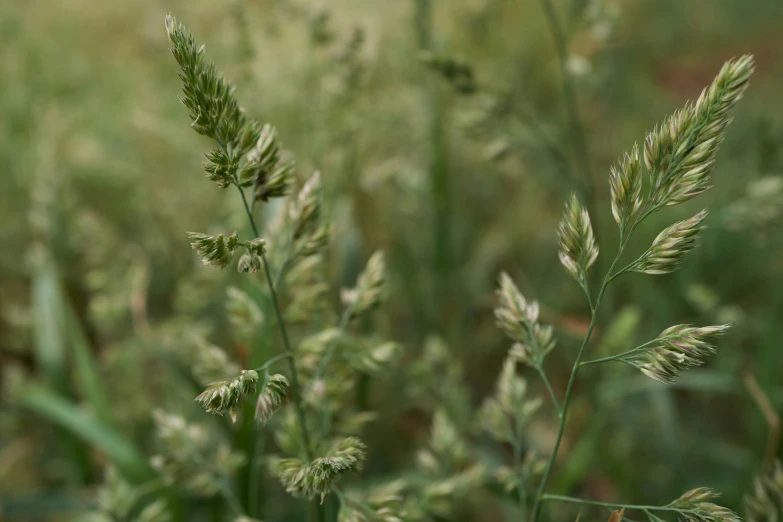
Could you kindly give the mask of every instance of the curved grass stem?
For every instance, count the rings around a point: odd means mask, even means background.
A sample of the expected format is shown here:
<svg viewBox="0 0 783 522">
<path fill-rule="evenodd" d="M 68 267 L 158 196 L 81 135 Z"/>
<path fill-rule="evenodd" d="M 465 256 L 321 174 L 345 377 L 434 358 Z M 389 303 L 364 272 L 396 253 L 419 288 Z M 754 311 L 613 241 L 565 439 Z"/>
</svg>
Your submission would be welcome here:
<svg viewBox="0 0 783 522">
<path fill-rule="evenodd" d="M 558 415 L 558 417 L 562 416 L 562 410 L 550 382 L 543 369 L 540 365 L 535 366 L 535 367 L 547 389 L 551 399 L 554 407 Z"/>
<path fill-rule="evenodd" d="M 603 502 L 584 499 L 562 495 L 547 494 L 542 497 L 542 500 L 551 501 L 558 501 L 602 507 L 612 509 L 626 509 L 643 511 L 644 512 L 653 511 L 674 512 L 683 515 L 694 514 L 693 510 L 682 509 L 670 506 L 632 505 L 634 504 L 622 504 Z"/>
<path fill-rule="evenodd" d="M 284 344 L 284 353 L 278 357 L 285 356 L 288 360 L 291 377 L 292 402 L 295 408 L 301 432 L 307 458 L 312 461 L 314 457 L 314 451 L 307 425 L 297 368 L 290 342 L 281 311 L 275 285 L 266 255 L 261 255 L 262 262 L 269 292 Z M 248 203 L 244 192 L 240 186 L 235 184 L 240 193 L 243 204 L 253 232 L 256 238 L 260 236 L 255 221 L 251 207 Z M 313 519 L 317 521 L 324 521 L 325 513 L 321 504 L 313 506 Z M 266 363 L 270 364 L 272 360 Z"/>
<path fill-rule="evenodd" d="M 523 477 L 521 468 L 522 462 L 522 453 L 521 434 L 517 433 L 517 439 L 513 445 L 513 456 L 514 472 L 518 474 L 518 482 L 517 486 L 518 494 L 518 503 L 520 511 L 520 518 L 521 522 L 526 522 L 527 518 L 527 497 L 525 489 L 522 482 Z"/>
</svg>

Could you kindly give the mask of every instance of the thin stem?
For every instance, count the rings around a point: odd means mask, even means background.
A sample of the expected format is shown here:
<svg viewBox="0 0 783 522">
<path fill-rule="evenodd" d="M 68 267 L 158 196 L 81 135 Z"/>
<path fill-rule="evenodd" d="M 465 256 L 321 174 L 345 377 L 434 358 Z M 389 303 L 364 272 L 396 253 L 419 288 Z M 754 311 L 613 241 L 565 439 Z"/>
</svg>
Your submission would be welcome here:
<svg viewBox="0 0 783 522">
<path fill-rule="evenodd" d="M 614 509 L 631 509 L 645 511 L 659 511 L 674 512 L 682 514 L 688 514 L 693 512 L 693 510 L 680 509 L 675 507 L 665 506 L 636 505 L 620 504 L 603 502 L 583 499 L 561 495 L 547 494 L 542 496 L 542 500 L 551 500 L 590 505 Z"/>
<path fill-rule="evenodd" d="M 572 390 L 579 367 L 580 359 L 594 328 L 596 321 L 596 314 L 593 312 L 591 322 L 585 337 L 578 353 L 573 367 L 571 373 L 564 398 L 560 417 L 560 421 L 554 447 L 549 459 L 537 492 L 533 510 L 532 521 L 537 522 L 541 507 L 541 502 L 546 486 L 549 477 L 563 437 Z M 597 301 L 597 306 L 600 304 L 601 292 Z M 603 284 L 602 290 L 607 285 Z"/>
<path fill-rule="evenodd" d="M 656 338 L 632 349 L 622 353 L 598 359 L 587 361 L 580 363 L 580 367 L 607 362 L 615 361 L 634 354 L 654 344 L 666 339 L 668 337 L 656 337 Z"/>
<path fill-rule="evenodd" d="M 301 389 L 299 382 L 297 370 L 290 342 L 280 308 L 279 302 L 272 278 L 268 260 L 262 253 L 261 257 L 268 286 L 273 306 L 284 343 L 284 349 L 288 357 L 293 395 L 293 400 L 300 426 L 306 454 L 309 460 L 313 460 L 313 451 L 307 426 L 306 419 L 302 402 Z M 237 184 L 235 184 L 240 193 L 249 221 L 256 238 L 259 236 L 251 208 L 248 204 L 243 189 Z"/>
<path fill-rule="evenodd" d="M 262 494 L 263 490 L 261 485 L 262 463 L 264 444 L 263 430 L 259 425 L 254 423 L 253 428 L 253 435 L 252 452 L 249 463 L 250 475 L 248 482 L 248 514 L 252 517 L 259 517 L 261 514 L 261 508 Z"/>
<path fill-rule="evenodd" d="M 617 253 L 602 283 L 593 308 L 590 325 L 575 360 L 568 383 L 563 401 L 559 425 L 554 447 L 538 489 L 533 509 L 532 522 L 537 522 L 541 508 L 541 501 L 563 437 L 571 395 L 576 376 L 580 367 L 581 358 L 597 322 L 597 313 L 608 285 L 612 281 L 610 277 L 622 255 L 628 242 L 641 219 L 637 219 L 627 235 L 621 243 Z M 644 215 L 644 210 L 640 215 Z"/>
<path fill-rule="evenodd" d="M 259 238 L 260 236 L 259 232 L 255 223 L 255 220 L 253 216 L 253 212 L 251 208 L 248 204 L 244 191 L 237 183 L 233 184 L 236 186 L 241 196 L 242 201 L 248 218 L 255 238 Z"/>
<path fill-rule="evenodd" d="M 259 367 L 254 370 L 257 371 L 262 371 L 267 369 L 279 361 L 285 358 L 290 358 L 294 356 L 291 353 L 285 352 L 273 357 L 269 359 L 266 363 Z"/>
<path fill-rule="evenodd" d="M 767 422 L 769 430 L 764 462 L 767 465 L 772 465 L 778 452 L 778 448 L 780 444 L 781 428 L 781 420 L 776 411 L 772 403 L 759 384 L 754 374 L 748 371 L 743 374 L 743 381 L 746 388 Z"/>
<path fill-rule="evenodd" d="M 610 281 L 614 280 L 616 278 L 632 269 L 639 261 L 644 254 L 638 258 L 613 274 L 610 277 Z"/>
<path fill-rule="evenodd" d="M 580 368 L 590 365 L 598 364 L 620 360 L 620 358 L 634 353 L 636 349 L 620 354 L 592 360 L 588 361 L 584 361 L 579 364 Z"/>
<path fill-rule="evenodd" d="M 521 441 L 521 435 L 517 433 L 517 439 L 513 445 L 513 450 L 514 454 L 513 459 L 515 472 L 518 476 L 517 491 L 518 489 L 518 500 L 520 511 L 520 518 L 521 522 L 526 522 L 527 514 L 527 499 L 525 489 L 522 483 L 522 475 L 521 464 L 522 460 Z"/>
<path fill-rule="evenodd" d="M 300 391 L 300 387 L 296 365 L 293 356 L 288 358 L 293 394 L 293 401 L 299 421 L 306 452 L 308 459 L 313 460 L 313 452 L 307 427 Z M 274 287 L 268 262 L 264 254 L 261 257 L 276 316 L 280 329 L 284 344 L 284 348 L 287 353 L 292 355 L 293 353 L 281 312 L 276 292 Z"/>
<path fill-rule="evenodd" d="M 580 282 L 580 284 L 585 293 L 585 295 L 588 301 L 589 307 L 590 305 L 591 312 L 595 310 L 595 309 L 589 289 L 589 287 L 586 281 L 584 281 Z"/>
<path fill-rule="evenodd" d="M 562 416 L 562 411 L 550 382 L 543 369 L 538 364 L 535 368 L 539 374 L 547 389 L 549 393 L 550 397 L 559 417 Z"/>
</svg>

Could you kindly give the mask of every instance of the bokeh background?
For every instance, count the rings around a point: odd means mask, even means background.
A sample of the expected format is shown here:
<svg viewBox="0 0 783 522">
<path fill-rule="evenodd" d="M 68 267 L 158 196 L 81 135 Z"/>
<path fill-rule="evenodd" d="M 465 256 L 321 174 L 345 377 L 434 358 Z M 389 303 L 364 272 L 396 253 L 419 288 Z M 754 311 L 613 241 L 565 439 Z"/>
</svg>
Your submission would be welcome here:
<svg viewBox="0 0 783 522">
<path fill-rule="evenodd" d="M 753 381 L 778 412 L 783 411 L 783 118 L 783 3 L 777 0 L 554 0 L 568 38 L 561 63 L 541 2 L 532 0 L 436 0 L 358 1 L 252 0 L 6 1 L 0 4 L 0 353 L 4 397 L 0 425 L 0 520 L 76 520 L 105 474 L 106 446 L 129 444 L 147 458 L 153 451 L 151 410 L 159 405 L 197 417 L 191 386 L 170 359 L 187 361 L 194 331 L 241 360 L 243 348 L 232 334 L 224 306 L 226 286 L 254 287 L 233 270 L 204 269 L 189 246 L 184 231 L 247 227 L 240 205 L 202 177 L 203 140 L 190 130 L 162 19 L 169 11 L 188 25 L 236 88 L 247 113 L 275 124 L 285 147 L 296 155 L 300 180 L 317 168 L 324 175 L 326 212 L 335 227 L 328 258 L 333 302 L 376 248 L 386 251 L 392 292 L 388 302 L 364 327 L 402 344 L 402 366 L 360 384 L 356 401 L 380 413 L 363 435 L 371 450 L 365 481 L 404 474 L 427 437 L 434 406 L 397 392 L 412 378 L 407 370 L 431 343 L 443 343 L 468 405 L 477 405 L 492 389 L 509 344 L 493 323 L 494 289 L 499 271 L 509 271 L 527 297 L 541 301 L 543 320 L 556 326 L 559 343 L 546 365 L 554 387 L 561 394 L 590 314 L 582 293 L 557 263 L 556 225 L 567 195 L 575 190 L 590 209 L 602 253 L 594 271 L 603 272 L 619 238 L 609 208 L 608 167 L 664 117 L 700 93 L 728 58 L 753 52 L 758 68 L 719 154 L 712 191 L 690 203 L 657 214 L 641 229 L 631 248 L 640 251 L 663 227 L 708 206 L 709 228 L 683 268 L 672 276 L 624 276 L 610 290 L 590 349 L 599 356 L 630 348 L 675 323 L 734 324 L 715 357 L 667 388 L 620 364 L 584 370 L 551 487 L 558 492 L 639 503 L 665 503 L 698 484 L 713 487 L 737 510 L 769 447 L 770 426 L 748 387 Z M 474 492 L 443 520 L 501 520 L 515 517 L 500 494 Z M 266 520 L 298 520 L 301 515 L 268 476 Z M 544 414 L 530 428 L 531 445 L 547 455 L 557 426 Z M 424 50 L 470 67 L 473 76 L 449 78 L 433 67 Z M 195 503 L 189 520 L 220 520 L 220 505 Z M 101 396 L 114 419 L 109 427 L 91 424 Z M 580 121 L 574 128 L 563 86 L 565 73 Z M 574 520 L 576 511 L 562 505 L 552 518 Z M 534 375 L 529 376 L 530 393 L 544 392 Z M 265 330 L 275 354 L 274 320 Z"/>
</svg>

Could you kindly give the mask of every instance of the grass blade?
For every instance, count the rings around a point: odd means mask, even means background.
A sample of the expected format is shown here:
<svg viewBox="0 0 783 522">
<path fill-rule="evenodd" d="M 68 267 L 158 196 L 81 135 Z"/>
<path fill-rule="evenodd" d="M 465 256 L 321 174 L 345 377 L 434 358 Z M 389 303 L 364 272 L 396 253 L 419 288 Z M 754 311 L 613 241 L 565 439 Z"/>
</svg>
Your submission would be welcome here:
<svg viewBox="0 0 783 522">
<path fill-rule="evenodd" d="M 34 270 L 32 289 L 32 303 L 34 323 L 34 342 L 36 359 L 47 381 L 59 391 L 66 392 L 68 388 L 66 365 L 66 348 L 62 334 L 64 321 L 57 274 L 51 262 L 44 261 Z"/>
<path fill-rule="evenodd" d="M 98 418 L 78 408 L 76 404 L 41 386 L 31 385 L 21 394 L 20 401 L 23 406 L 65 429 L 83 441 L 102 451 L 109 460 L 113 462 L 126 479 L 135 484 L 143 483 L 155 477 L 155 473 L 148 464 L 146 459 L 128 439 Z"/>
<path fill-rule="evenodd" d="M 97 416 L 105 422 L 111 423 L 112 417 L 112 409 L 107 397 L 108 397 L 101 380 L 96 363 L 91 352 L 89 343 L 71 302 L 66 299 L 62 299 L 65 321 L 66 336 L 73 359 L 75 384 L 82 399 L 88 402 Z"/>
</svg>

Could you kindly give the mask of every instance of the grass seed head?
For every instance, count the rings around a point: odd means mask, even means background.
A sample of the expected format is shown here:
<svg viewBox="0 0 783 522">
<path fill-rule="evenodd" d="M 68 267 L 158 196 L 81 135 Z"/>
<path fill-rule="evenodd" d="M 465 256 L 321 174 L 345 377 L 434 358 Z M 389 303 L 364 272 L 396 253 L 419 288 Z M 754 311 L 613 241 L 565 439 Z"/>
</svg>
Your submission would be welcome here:
<svg viewBox="0 0 783 522">
<path fill-rule="evenodd" d="M 355 437 L 348 437 L 330 451 L 326 456 L 317 458 L 308 464 L 299 459 L 282 459 L 277 466 L 278 475 L 287 492 L 297 497 L 312 498 L 320 495 L 321 501 L 328 494 L 334 482 L 346 473 L 360 470 L 365 457 L 366 447 L 362 441 Z"/>
<path fill-rule="evenodd" d="M 638 145 L 634 144 L 630 154 L 625 154 L 621 162 L 610 168 L 610 184 L 612 200 L 611 205 L 613 217 L 619 225 L 623 226 L 634 213 L 638 210 L 642 203 L 641 193 L 642 185 L 641 160 Z"/>
<path fill-rule="evenodd" d="M 648 136 L 645 143 L 644 159 L 654 188 L 652 201 L 653 209 L 685 202 L 709 188 L 709 179 L 719 147 L 724 138 L 726 128 L 731 121 L 729 112 L 745 92 L 754 69 L 753 56 L 746 55 L 726 63 L 710 86 L 703 91 L 696 103 L 690 103 L 667 119 L 662 125 L 656 127 Z"/>
<path fill-rule="evenodd" d="M 554 348 L 555 344 L 551 327 L 542 325 L 538 322 L 539 312 L 539 306 L 537 302 L 533 301 L 528 302 L 521 293 L 516 285 L 508 274 L 504 272 L 499 276 L 499 287 L 496 292 L 499 302 L 494 311 L 497 324 L 515 343 L 510 352 L 520 361 L 531 366 L 540 365 L 547 354 Z"/>
<path fill-rule="evenodd" d="M 255 414 L 255 418 L 260 424 L 265 424 L 279 409 L 284 403 L 287 397 L 290 384 L 287 378 L 280 374 L 276 374 L 271 376 L 267 382 L 264 390 L 259 396 L 256 405 Z"/>
<path fill-rule="evenodd" d="M 228 413 L 234 418 L 244 398 L 255 393 L 258 380 L 258 374 L 253 370 L 242 370 L 239 376 L 229 380 L 212 383 L 206 390 L 196 397 L 196 401 L 202 404 L 207 412 L 220 415 Z"/>
<path fill-rule="evenodd" d="M 722 325 L 703 327 L 693 327 L 686 325 L 677 325 L 666 329 L 647 347 L 637 352 L 632 353 L 621 360 L 636 367 L 646 375 L 660 382 L 667 384 L 674 382 L 681 371 L 694 367 L 702 365 L 706 357 L 715 353 L 715 347 L 706 340 L 712 337 L 721 335 L 728 329 L 730 325 Z"/>
<path fill-rule="evenodd" d="M 221 234 L 217 236 L 210 236 L 196 232 L 188 232 L 187 236 L 192 240 L 191 247 L 198 252 L 202 259 L 203 265 L 208 265 L 217 266 L 223 268 L 229 264 L 233 258 L 238 240 L 236 232 L 232 233 L 227 239 Z"/>
<path fill-rule="evenodd" d="M 581 206 L 575 194 L 572 194 L 559 225 L 558 235 L 560 249 L 559 258 L 566 270 L 582 285 L 586 284 L 587 272 L 596 260 L 599 252 L 593 232 L 589 215 L 586 209 Z"/>
<path fill-rule="evenodd" d="M 647 274 L 655 275 L 671 273 L 681 266 L 690 251 L 696 246 L 699 233 L 705 228 L 703 222 L 709 212 L 705 209 L 694 216 L 686 220 L 678 222 L 665 229 L 656 237 L 651 246 L 634 264 L 630 270 Z"/>
</svg>

